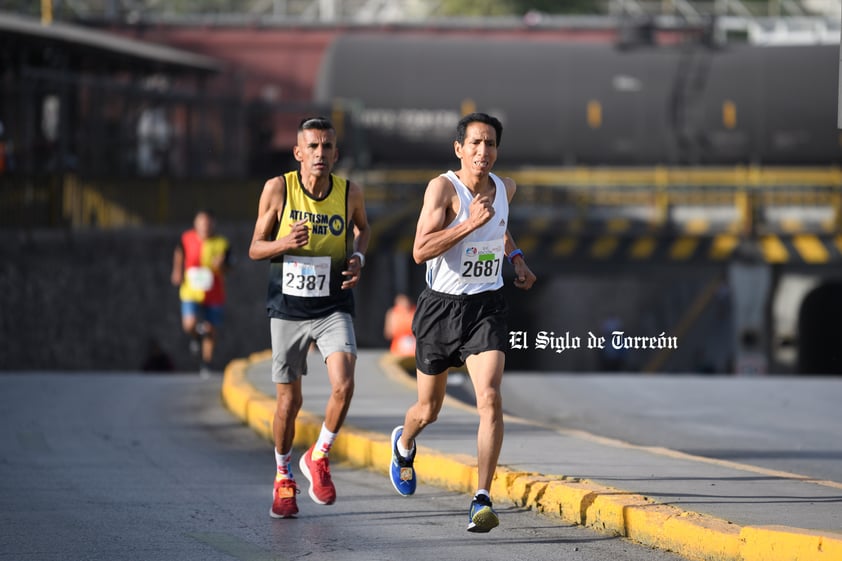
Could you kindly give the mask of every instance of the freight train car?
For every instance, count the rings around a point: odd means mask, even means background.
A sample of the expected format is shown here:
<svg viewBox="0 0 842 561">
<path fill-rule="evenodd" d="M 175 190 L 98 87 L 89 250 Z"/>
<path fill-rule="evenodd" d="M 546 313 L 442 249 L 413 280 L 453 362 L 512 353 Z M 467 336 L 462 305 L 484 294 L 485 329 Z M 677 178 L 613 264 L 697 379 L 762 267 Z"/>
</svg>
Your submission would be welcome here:
<svg viewBox="0 0 842 561">
<path fill-rule="evenodd" d="M 469 38 L 350 34 L 337 37 L 324 56 L 315 91 L 316 101 L 345 107 L 362 133 L 362 142 L 356 142 L 359 164 L 379 167 L 411 167 L 446 164 L 452 160 L 451 142 L 455 122 L 461 114 L 474 109 L 494 113 L 505 123 L 503 166 L 609 165 L 825 165 L 839 163 L 842 151 L 836 126 L 838 45 L 773 46 L 729 45 L 716 49 L 698 44 L 622 49 L 612 45 L 544 42 L 517 39 L 485 41 L 480 37 Z"/>
</svg>

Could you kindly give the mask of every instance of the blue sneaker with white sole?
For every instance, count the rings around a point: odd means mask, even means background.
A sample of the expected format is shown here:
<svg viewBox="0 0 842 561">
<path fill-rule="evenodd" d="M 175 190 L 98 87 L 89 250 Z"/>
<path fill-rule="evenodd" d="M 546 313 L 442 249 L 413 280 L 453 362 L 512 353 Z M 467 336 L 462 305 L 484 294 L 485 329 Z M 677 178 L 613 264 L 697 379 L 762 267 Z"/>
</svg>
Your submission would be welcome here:
<svg viewBox="0 0 842 561">
<path fill-rule="evenodd" d="M 392 431 L 391 435 L 392 455 L 390 469 L 390 478 L 393 485 L 397 492 L 403 496 L 409 496 L 415 493 L 416 487 L 416 476 L 413 464 L 416 452 L 414 448 L 409 458 L 404 458 L 398 451 L 397 444 L 403 432 L 403 426 L 398 426 Z"/>
<path fill-rule="evenodd" d="M 477 533 L 485 533 L 499 525 L 499 520 L 497 515 L 493 508 L 491 500 L 488 496 L 482 494 L 476 496 L 472 501 L 469 512 L 469 523 L 467 531 Z"/>
</svg>

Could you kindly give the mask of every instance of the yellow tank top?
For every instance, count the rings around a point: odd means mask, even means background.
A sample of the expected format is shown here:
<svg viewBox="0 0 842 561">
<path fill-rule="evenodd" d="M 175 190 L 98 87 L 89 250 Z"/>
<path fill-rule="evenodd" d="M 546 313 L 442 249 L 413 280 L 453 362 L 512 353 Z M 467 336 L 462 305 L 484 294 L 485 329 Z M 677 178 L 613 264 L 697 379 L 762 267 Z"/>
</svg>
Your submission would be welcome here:
<svg viewBox="0 0 842 561">
<path fill-rule="evenodd" d="M 272 260 L 270 267 L 270 282 L 268 304 L 269 316 L 285 319 L 309 319 L 328 315 L 334 311 L 344 311 L 353 314 L 353 296 L 351 290 L 341 290 L 342 277 L 341 272 L 346 269 L 350 238 L 348 223 L 348 181 L 334 175 L 330 175 L 331 185 L 327 194 L 319 200 L 315 198 L 302 187 L 299 171 L 285 173 L 285 202 L 276 239 L 287 236 L 295 222 L 306 218 L 311 232 L 307 245 L 290 251 Z"/>
</svg>

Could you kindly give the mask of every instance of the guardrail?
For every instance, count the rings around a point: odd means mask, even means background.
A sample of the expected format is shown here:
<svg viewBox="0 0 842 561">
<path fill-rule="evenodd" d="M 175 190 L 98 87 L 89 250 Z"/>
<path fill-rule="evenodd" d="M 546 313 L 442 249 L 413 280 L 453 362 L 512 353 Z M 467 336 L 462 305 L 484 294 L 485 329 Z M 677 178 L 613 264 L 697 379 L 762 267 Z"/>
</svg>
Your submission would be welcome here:
<svg viewBox="0 0 842 561">
<path fill-rule="evenodd" d="M 600 231 L 618 232 L 643 229 L 654 232 L 697 234 L 731 233 L 745 235 L 812 233 L 830 234 L 842 232 L 842 169 L 835 166 L 802 168 L 736 167 L 673 168 L 661 167 L 637 168 L 576 168 L 500 170 L 497 175 L 512 177 L 518 184 L 517 204 L 512 212 L 538 220 L 563 221 L 564 230 L 587 231 L 593 224 Z M 366 187 L 368 199 L 382 205 L 407 199 L 405 188 L 415 188 L 414 196 L 420 199 L 424 184 L 441 171 L 435 170 L 380 170 L 355 175 Z"/>
<path fill-rule="evenodd" d="M 608 232 L 617 234 L 638 232 L 697 235 L 728 233 L 743 236 L 770 234 L 842 234 L 842 171 L 837 167 L 811 168 L 578 168 L 499 170 L 499 175 L 514 177 L 519 186 L 513 219 L 550 223 L 564 233 Z M 113 228 L 188 223 L 198 207 L 214 208 L 222 221 L 252 221 L 263 180 L 247 179 L 201 180 L 84 179 L 71 174 L 32 178 L 0 177 L 0 228 Z M 391 214 L 397 209 L 420 208 L 425 184 L 442 170 L 339 171 L 364 185 L 372 219 Z"/>
</svg>

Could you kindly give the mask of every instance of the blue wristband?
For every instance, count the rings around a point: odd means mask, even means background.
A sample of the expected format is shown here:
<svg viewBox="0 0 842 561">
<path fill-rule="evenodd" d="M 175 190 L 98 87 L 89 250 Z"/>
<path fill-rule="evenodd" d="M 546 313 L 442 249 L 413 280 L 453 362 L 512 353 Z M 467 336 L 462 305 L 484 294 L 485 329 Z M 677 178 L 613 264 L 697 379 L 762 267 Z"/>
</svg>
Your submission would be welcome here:
<svg viewBox="0 0 842 561">
<path fill-rule="evenodd" d="M 512 264 L 515 257 L 519 255 L 523 258 L 525 258 L 521 249 L 514 249 L 507 257 L 507 258 L 510 264 Z"/>
</svg>

